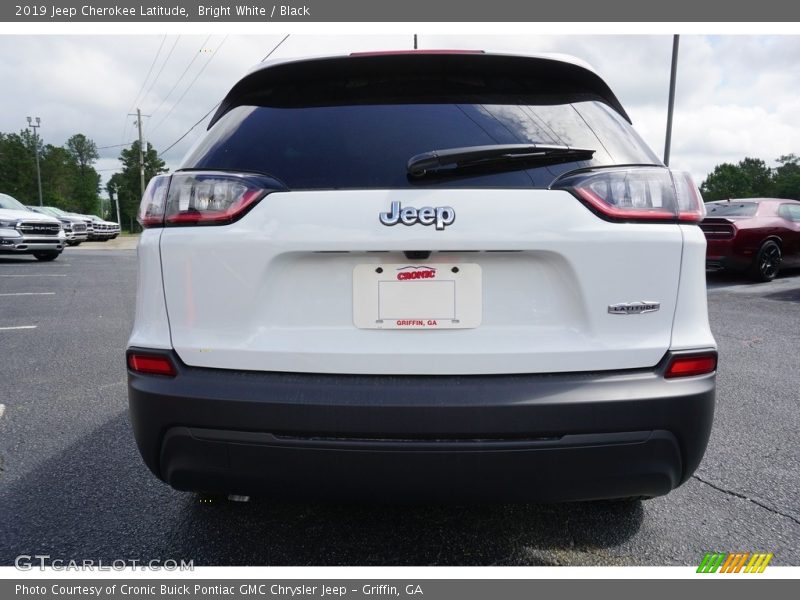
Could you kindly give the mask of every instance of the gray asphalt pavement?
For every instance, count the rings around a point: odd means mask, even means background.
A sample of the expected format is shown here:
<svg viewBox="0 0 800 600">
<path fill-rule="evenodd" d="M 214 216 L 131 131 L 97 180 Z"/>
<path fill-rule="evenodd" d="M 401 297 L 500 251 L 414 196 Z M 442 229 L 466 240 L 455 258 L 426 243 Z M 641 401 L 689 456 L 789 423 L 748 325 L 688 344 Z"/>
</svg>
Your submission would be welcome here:
<svg viewBox="0 0 800 600">
<path fill-rule="evenodd" d="M 18 554 L 44 554 L 63 559 L 193 559 L 196 565 L 674 565 L 697 565 L 706 551 L 773 551 L 773 564 L 800 565 L 800 316 L 800 272 L 791 273 L 770 284 L 752 285 L 717 274 L 709 278 L 709 309 L 720 352 L 717 416 L 708 452 L 694 479 L 668 496 L 643 502 L 475 507 L 336 506 L 276 503 L 262 498 L 243 504 L 222 501 L 202 502 L 197 496 L 173 491 L 150 475 L 139 456 L 128 423 L 123 350 L 132 322 L 137 262 L 133 251 L 68 249 L 55 263 L 39 263 L 28 257 L 0 259 L 0 565 L 12 564 Z"/>
</svg>

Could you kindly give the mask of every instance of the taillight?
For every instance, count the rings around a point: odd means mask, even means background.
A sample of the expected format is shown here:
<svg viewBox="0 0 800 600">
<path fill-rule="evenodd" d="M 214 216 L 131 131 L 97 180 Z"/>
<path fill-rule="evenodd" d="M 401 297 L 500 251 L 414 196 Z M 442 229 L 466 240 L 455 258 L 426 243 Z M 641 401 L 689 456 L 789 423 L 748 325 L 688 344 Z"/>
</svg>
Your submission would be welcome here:
<svg viewBox="0 0 800 600">
<path fill-rule="evenodd" d="M 596 213 L 605 218 L 624 221 L 700 221 L 705 215 L 705 209 L 699 191 L 688 173 L 675 171 L 660 167 L 626 167 L 593 169 L 565 175 L 550 187 L 569 190 Z"/>
<path fill-rule="evenodd" d="M 193 171 L 189 172 L 179 172 L 167 177 L 168 185 L 155 178 L 151 181 L 143 198 L 140 210 L 140 221 L 144 227 L 165 226 L 222 225 L 233 222 L 242 216 L 271 191 L 285 190 L 284 186 L 276 180 L 262 175 L 207 171 Z"/>
<path fill-rule="evenodd" d="M 146 188 L 140 204 L 139 211 L 137 219 L 143 228 L 154 227 L 159 227 L 163 225 L 166 196 L 169 185 L 170 175 L 158 175 L 151 179 Z"/>
<path fill-rule="evenodd" d="M 675 355 L 671 359 L 665 373 L 665 378 L 675 378 L 701 375 L 710 373 L 716 370 L 717 364 L 717 356 L 716 352 L 709 352 L 707 353 L 692 355 Z"/>
<path fill-rule="evenodd" d="M 703 220 L 706 216 L 706 208 L 700 192 L 697 186 L 688 172 L 671 170 L 676 191 L 678 215 L 679 220 L 683 221 L 698 222 Z"/>
<path fill-rule="evenodd" d="M 150 354 L 130 353 L 127 358 L 128 366 L 131 370 L 139 373 L 161 375 L 175 377 L 177 373 L 172 362 L 167 356 L 155 354 Z"/>
<path fill-rule="evenodd" d="M 700 226 L 704 233 L 705 237 L 709 240 L 732 239 L 735 237 L 735 227 L 731 224 L 724 224 L 710 223 L 706 219 Z"/>
</svg>

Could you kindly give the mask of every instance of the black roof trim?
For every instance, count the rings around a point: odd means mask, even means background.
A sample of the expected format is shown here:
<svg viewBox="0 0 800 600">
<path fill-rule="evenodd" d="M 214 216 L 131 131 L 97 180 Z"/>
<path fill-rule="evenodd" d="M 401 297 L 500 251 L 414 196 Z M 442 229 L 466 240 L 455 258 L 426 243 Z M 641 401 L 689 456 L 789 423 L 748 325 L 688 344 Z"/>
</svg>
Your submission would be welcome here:
<svg viewBox="0 0 800 600">
<path fill-rule="evenodd" d="M 612 91 L 599 75 L 582 66 L 554 58 L 496 54 L 464 53 L 441 54 L 419 52 L 398 54 L 370 54 L 307 59 L 267 65 L 248 74 L 235 84 L 223 100 L 209 123 L 209 130 L 225 113 L 238 106 L 262 103 L 273 98 L 273 91 L 279 87 L 286 90 L 302 84 L 307 91 L 314 82 L 326 80 L 331 81 L 369 77 L 385 77 L 388 73 L 404 76 L 446 75 L 450 78 L 491 77 L 502 84 L 504 76 L 512 76 L 516 80 L 520 74 L 554 83 L 552 94 L 569 94 L 576 99 L 593 99 L 602 101 L 631 123 L 630 118 Z M 359 90 L 344 87 L 339 92 L 354 94 Z M 496 93 L 503 95 L 501 84 Z M 281 100 L 285 101 L 286 93 L 282 92 Z"/>
</svg>

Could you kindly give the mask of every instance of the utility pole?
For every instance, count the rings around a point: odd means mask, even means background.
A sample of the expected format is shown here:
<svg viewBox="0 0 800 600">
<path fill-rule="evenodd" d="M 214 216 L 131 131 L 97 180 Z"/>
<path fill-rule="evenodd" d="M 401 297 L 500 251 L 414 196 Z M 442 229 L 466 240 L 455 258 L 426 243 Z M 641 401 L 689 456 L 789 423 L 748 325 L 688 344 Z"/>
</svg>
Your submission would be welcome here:
<svg viewBox="0 0 800 600">
<path fill-rule="evenodd" d="M 33 123 L 34 119 L 28 115 L 27 120 L 29 128 L 33 129 L 34 135 L 35 154 L 37 174 L 39 206 L 43 206 L 42 189 L 40 168 L 37 130 L 40 126 L 41 120 L 39 116 L 35 117 L 35 126 Z"/>
<path fill-rule="evenodd" d="M 116 210 L 117 216 L 117 222 L 120 226 L 121 228 L 122 224 L 121 215 L 119 205 L 118 193 L 115 197 Z"/>
<path fill-rule="evenodd" d="M 144 196 L 146 182 L 145 181 L 144 145 L 142 129 L 142 117 L 148 117 L 151 115 L 142 115 L 141 110 L 137 107 L 137 114 L 129 113 L 129 116 L 136 116 L 137 118 L 136 123 L 138 127 L 139 145 L 140 180 L 141 190 L 141 195 Z"/>
<path fill-rule="evenodd" d="M 669 167 L 671 146 L 672 128 L 677 69 L 679 42 L 679 35 L 673 35 L 673 41 L 670 82 L 667 121 L 665 141 L 664 160 L 665 165 Z"/>
</svg>

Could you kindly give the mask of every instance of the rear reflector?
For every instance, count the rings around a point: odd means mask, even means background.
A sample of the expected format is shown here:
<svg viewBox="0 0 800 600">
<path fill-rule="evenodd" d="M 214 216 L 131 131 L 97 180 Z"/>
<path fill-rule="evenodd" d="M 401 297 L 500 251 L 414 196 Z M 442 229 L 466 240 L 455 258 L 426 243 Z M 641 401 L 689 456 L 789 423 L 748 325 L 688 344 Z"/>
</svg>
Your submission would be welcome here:
<svg viewBox="0 0 800 600">
<path fill-rule="evenodd" d="M 168 357 L 162 355 L 128 354 L 128 367 L 133 371 L 140 373 L 162 375 L 174 377 L 177 373 L 172 362 Z"/>
<path fill-rule="evenodd" d="M 706 353 L 708 354 L 685 356 L 674 356 L 670 362 L 665 374 L 665 378 L 675 378 L 701 375 L 710 373 L 716 370 L 717 364 L 717 353 Z"/>
</svg>

